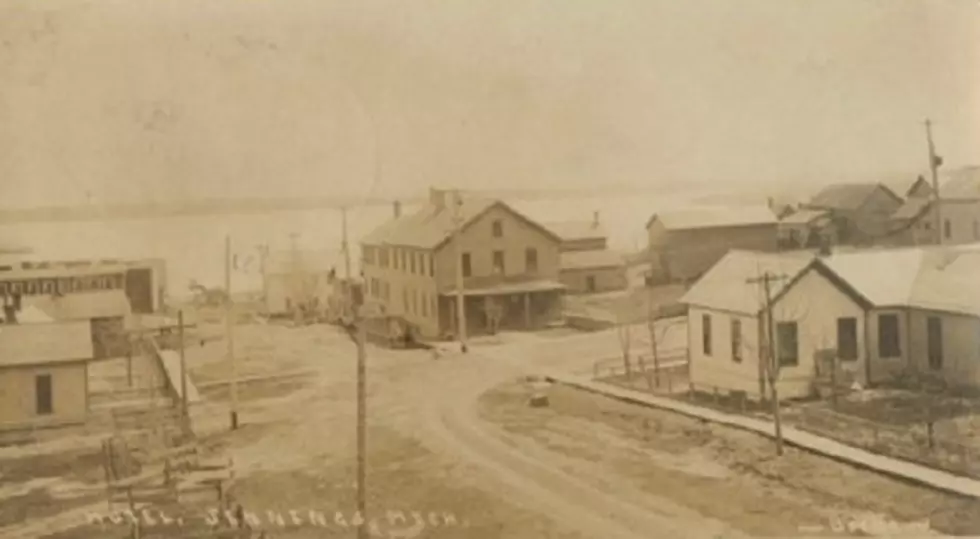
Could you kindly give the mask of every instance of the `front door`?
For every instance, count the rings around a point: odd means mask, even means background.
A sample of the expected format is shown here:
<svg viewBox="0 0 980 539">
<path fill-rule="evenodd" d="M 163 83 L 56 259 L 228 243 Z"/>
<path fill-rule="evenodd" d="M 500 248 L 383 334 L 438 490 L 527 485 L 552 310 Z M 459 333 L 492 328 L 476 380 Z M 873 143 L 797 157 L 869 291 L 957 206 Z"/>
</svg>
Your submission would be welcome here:
<svg viewBox="0 0 980 539">
<path fill-rule="evenodd" d="M 927 322 L 928 356 L 929 365 L 933 370 L 938 370 L 942 368 L 943 362 L 942 322 L 939 317 L 929 317 Z"/>
</svg>

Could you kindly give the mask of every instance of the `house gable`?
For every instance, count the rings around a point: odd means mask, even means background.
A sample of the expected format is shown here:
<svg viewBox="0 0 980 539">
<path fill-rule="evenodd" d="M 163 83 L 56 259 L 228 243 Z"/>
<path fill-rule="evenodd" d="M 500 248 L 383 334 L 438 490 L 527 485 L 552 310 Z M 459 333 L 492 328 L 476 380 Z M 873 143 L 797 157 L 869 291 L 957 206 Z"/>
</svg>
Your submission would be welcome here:
<svg viewBox="0 0 980 539">
<path fill-rule="evenodd" d="M 462 234 L 474 226 L 487 220 L 486 217 L 495 211 L 502 211 L 508 214 L 518 221 L 531 228 L 535 229 L 540 233 L 557 244 L 561 244 L 561 239 L 556 233 L 512 208 L 510 205 L 498 200 L 464 222 L 460 228 L 459 233 Z M 436 245 L 432 250 L 439 251 L 449 243 L 452 238 L 452 234 L 449 234 Z"/>
</svg>

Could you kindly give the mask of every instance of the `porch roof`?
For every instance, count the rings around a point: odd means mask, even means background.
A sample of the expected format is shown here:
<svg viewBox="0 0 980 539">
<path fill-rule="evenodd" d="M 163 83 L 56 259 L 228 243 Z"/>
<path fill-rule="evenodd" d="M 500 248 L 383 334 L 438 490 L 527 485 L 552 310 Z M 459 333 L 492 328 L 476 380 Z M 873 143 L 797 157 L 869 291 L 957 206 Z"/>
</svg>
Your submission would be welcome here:
<svg viewBox="0 0 980 539">
<path fill-rule="evenodd" d="M 508 294 L 541 292 L 554 291 L 562 290 L 566 288 L 563 284 L 550 280 L 539 280 L 533 281 L 507 283 L 501 283 L 497 285 L 479 287 L 464 289 L 463 296 L 469 296 L 506 295 Z M 456 289 L 443 291 L 440 295 L 455 297 L 458 295 Z"/>
</svg>

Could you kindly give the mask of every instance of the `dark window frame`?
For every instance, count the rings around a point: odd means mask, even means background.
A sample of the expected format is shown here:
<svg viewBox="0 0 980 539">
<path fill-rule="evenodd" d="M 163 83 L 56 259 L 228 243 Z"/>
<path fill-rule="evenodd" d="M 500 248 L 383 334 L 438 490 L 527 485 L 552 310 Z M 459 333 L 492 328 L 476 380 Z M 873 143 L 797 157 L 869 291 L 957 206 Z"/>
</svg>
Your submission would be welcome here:
<svg viewBox="0 0 980 539">
<path fill-rule="evenodd" d="M 492 254 L 492 269 L 495 275 L 506 275 L 505 251 L 501 250 L 495 250 Z"/>
<path fill-rule="evenodd" d="M 837 322 L 837 357 L 842 361 L 852 362 L 858 359 L 858 355 L 859 346 L 857 317 L 838 317 Z M 845 342 L 843 329 L 846 324 L 853 325 L 853 338 L 849 340 L 851 342 Z"/>
<path fill-rule="evenodd" d="M 536 248 L 532 247 L 525 248 L 525 255 L 526 273 L 536 273 L 539 271 L 538 256 L 538 252 Z"/>
<path fill-rule="evenodd" d="M 779 367 L 794 367 L 799 365 L 800 354 L 799 345 L 799 327 L 797 321 L 784 321 L 776 323 L 776 342 L 777 359 Z M 792 340 L 792 347 L 787 346 L 789 340 Z M 791 334 L 787 331 L 792 328 Z M 793 337 L 787 338 L 789 334 Z M 793 354 L 786 354 L 790 352 Z"/>
<path fill-rule="evenodd" d="M 492 237 L 497 238 L 503 238 L 503 221 L 499 219 L 495 219 L 491 224 L 492 228 Z"/>
<path fill-rule="evenodd" d="M 55 412 L 53 403 L 54 397 L 53 378 L 51 374 L 40 374 L 35 376 L 35 411 L 38 416 L 47 415 L 51 415 Z M 46 386 L 46 391 L 41 389 Z"/>
<path fill-rule="evenodd" d="M 713 336 L 711 315 L 705 312 L 702 316 L 702 352 L 704 356 L 711 357 L 713 353 Z"/>
<path fill-rule="evenodd" d="M 878 355 L 882 358 L 900 358 L 902 355 L 901 338 L 901 326 L 898 314 L 892 313 L 882 313 L 878 315 Z M 886 335 L 886 329 L 894 328 L 894 335 Z M 885 319 L 889 321 L 889 325 L 884 323 Z M 893 320 L 894 324 L 890 324 Z"/>
<path fill-rule="evenodd" d="M 467 252 L 468 253 L 462 253 L 460 262 L 462 275 L 464 278 L 472 276 L 472 265 L 471 254 Z"/>
<path fill-rule="evenodd" d="M 743 350 L 743 341 L 741 320 L 737 318 L 732 318 L 730 322 L 730 334 L 732 360 L 736 363 L 741 363 L 743 359 L 742 348 Z"/>
</svg>

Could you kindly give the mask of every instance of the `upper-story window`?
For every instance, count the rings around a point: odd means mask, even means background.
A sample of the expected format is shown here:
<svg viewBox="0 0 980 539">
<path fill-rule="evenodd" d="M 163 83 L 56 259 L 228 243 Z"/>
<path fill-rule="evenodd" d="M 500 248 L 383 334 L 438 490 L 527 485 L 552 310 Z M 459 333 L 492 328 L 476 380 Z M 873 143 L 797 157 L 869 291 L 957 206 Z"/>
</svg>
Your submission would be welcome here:
<svg viewBox="0 0 980 539">
<path fill-rule="evenodd" d="M 385 247 L 379 247 L 379 265 L 382 267 L 388 267 L 389 263 L 389 249 Z"/>
<path fill-rule="evenodd" d="M 471 277 L 471 258 L 470 253 L 464 253 L 461 255 L 461 259 L 462 273 L 463 277 Z"/>
<path fill-rule="evenodd" d="M 503 225 L 501 220 L 494 220 L 492 223 L 492 234 L 494 238 L 499 238 L 503 236 Z"/>
<path fill-rule="evenodd" d="M 493 273 L 497 275 L 505 275 L 504 251 L 493 251 Z"/>
<path fill-rule="evenodd" d="M 434 262 L 435 262 L 434 258 L 432 254 L 428 254 L 429 264 L 429 275 L 430 277 L 434 277 Z"/>
<path fill-rule="evenodd" d="M 410 265 L 410 272 L 413 274 L 417 273 L 416 272 L 416 258 L 415 253 L 410 252 L 406 254 L 408 254 Z"/>
<path fill-rule="evenodd" d="M 399 252 L 397 248 L 391 248 L 391 256 L 392 268 L 396 270 L 400 269 L 399 258 Z"/>
<path fill-rule="evenodd" d="M 526 248 L 526 273 L 537 273 L 538 269 L 538 261 L 537 250 L 534 248 Z"/>
<path fill-rule="evenodd" d="M 943 233 L 945 238 L 947 239 L 951 238 L 951 221 L 947 219 L 944 223 L 944 231 Z"/>
</svg>

